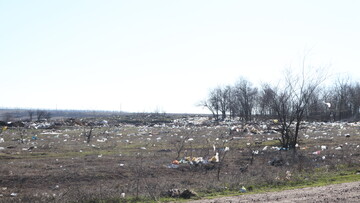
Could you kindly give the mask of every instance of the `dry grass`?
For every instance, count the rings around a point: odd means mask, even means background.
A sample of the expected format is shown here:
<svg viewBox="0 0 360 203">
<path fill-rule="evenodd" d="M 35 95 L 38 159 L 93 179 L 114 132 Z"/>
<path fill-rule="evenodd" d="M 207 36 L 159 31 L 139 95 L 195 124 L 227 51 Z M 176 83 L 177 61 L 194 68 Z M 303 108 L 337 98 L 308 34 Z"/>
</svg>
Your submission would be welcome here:
<svg viewBox="0 0 360 203">
<path fill-rule="evenodd" d="M 302 132 L 310 137 L 301 136 L 299 149 L 295 153 L 291 151 L 281 151 L 270 148 L 278 144 L 276 138 L 280 135 L 272 134 L 240 134 L 241 138 L 232 140 L 228 134 L 229 126 L 220 126 L 208 127 L 204 126 L 178 127 L 171 125 L 139 126 L 120 124 L 104 127 L 94 127 L 91 143 L 86 143 L 86 139 L 82 134 L 84 127 L 61 127 L 55 130 L 47 130 L 25 129 L 24 143 L 19 143 L 19 129 L 13 128 L 2 133 L 5 142 L 0 144 L 5 149 L 0 151 L 1 164 L 0 169 L 0 202 L 87 202 L 105 200 L 111 202 L 149 200 L 157 201 L 165 191 L 176 188 L 180 189 L 191 188 L 203 195 L 207 195 L 227 191 L 238 191 L 243 185 L 251 189 L 314 181 L 318 178 L 317 174 L 328 174 L 341 171 L 356 170 L 360 163 L 360 147 L 359 126 L 352 126 L 344 124 L 328 125 L 310 125 Z M 229 151 L 221 162 L 222 166 L 219 176 L 219 181 L 217 178 L 219 163 L 211 163 L 204 165 L 181 164 L 179 168 L 173 169 L 166 167 L 178 156 L 174 143 L 187 137 L 195 140 L 185 142 L 180 157 L 188 156 L 209 158 L 214 155 L 213 144 L 217 147 L 221 158 L 223 147 L 230 147 Z M 121 193 L 125 193 L 127 198 L 120 199 Z M 327 145 L 327 150 L 321 150 L 321 145 Z M 318 156 L 312 153 L 320 150 Z M 33 140 L 32 136 L 37 136 L 38 140 Z M 37 148 L 26 150 L 33 146 Z M 348 133 L 351 137 L 344 137 Z M 340 145 L 342 149 L 336 150 Z"/>
</svg>

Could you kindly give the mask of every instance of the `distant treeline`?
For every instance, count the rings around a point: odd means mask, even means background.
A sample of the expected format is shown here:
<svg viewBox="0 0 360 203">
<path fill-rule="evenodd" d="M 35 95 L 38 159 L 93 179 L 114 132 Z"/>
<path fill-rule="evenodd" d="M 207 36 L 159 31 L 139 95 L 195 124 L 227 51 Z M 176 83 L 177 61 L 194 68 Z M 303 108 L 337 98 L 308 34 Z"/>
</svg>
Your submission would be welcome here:
<svg viewBox="0 0 360 203">
<path fill-rule="evenodd" d="M 74 118 L 97 117 L 103 117 L 115 115 L 119 115 L 120 113 L 121 112 L 111 111 L 106 111 L 84 110 L 55 110 L 33 109 L 10 109 L 2 108 L 4 109 L 0 109 L 0 120 L 3 121 L 25 120 L 29 120 L 34 121 L 53 118 Z M 122 114 L 127 114 L 123 112 L 122 112 Z"/>
<path fill-rule="evenodd" d="M 303 84 L 292 81 L 287 81 L 282 87 L 266 84 L 261 85 L 261 87 L 254 87 L 252 83 L 244 78 L 240 78 L 236 85 L 220 86 L 210 90 L 208 97 L 200 103 L 200 106 L 206 107 L 213 115 L 216 120 L 223 120 L 227 118 L 239 117 L 244 120 L 248 121 L 252 120 L 255 116 L 272 117 L 276 118 L 279 114 L 277 106 L 275 104 L 280 102 L 275 99 L 290 97 L 294 97 L 287 101 L 296 100 L 299 96 L 298 92 L 304 93 L 301 97 L 308 99 L 300 103 L 305 104 L 304 119 L 308 120 L 329 121 L 338 121 L 343 120 L 354 121 L 358 121 L 360 117 L 359 111 L 360 103 L 360 83 L 352 81 L 348 78 L 341 78 L 339 77 L 330 85 L 325 86 L 319 85 L 311 95 L 306 95 Z M 293 109 L 290 103 L 284 103 L 290 114 Z M 294 92 L 287 91 L 291 89 Z M 293 88 L 291 85 L 297 86 Z M 321 84 L 316 82 L 316 85 Z M 305 88 L 311 88 L 310 86 Z"/>
</svg>

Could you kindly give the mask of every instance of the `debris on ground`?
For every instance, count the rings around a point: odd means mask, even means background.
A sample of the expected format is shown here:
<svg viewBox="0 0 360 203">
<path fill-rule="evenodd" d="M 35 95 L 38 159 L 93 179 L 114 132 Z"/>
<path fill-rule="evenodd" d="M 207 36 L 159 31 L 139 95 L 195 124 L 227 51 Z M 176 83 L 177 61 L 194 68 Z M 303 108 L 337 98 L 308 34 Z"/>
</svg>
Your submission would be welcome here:
<svg viewBox="0 0 360 203">
<path fill-rule="evenodd" d="M 243 185 L 242 188 L 240 190 L 241 193 L 246 193 L 247 191 L 245 187 Z"/>
<path fill-rule="evenodd" d="M 180 195 L 180 197 L 185 199 L 189 199 L 193 197 L 197 197 L 198 195 L 197 193 L 192 190 L 188 189 L 185 189 Z"/>
</svg>

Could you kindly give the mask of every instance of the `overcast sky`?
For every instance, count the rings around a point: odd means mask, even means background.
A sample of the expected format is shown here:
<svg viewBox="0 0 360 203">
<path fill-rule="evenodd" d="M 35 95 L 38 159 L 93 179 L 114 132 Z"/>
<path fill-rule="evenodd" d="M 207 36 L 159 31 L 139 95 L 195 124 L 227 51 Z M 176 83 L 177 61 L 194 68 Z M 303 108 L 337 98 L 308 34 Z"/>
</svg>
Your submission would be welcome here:
<svg viewBox="0 0 360 203">
<path fill-rule="evenodd" d="M 307 61 L 309 65 L 326 67 L 336 74 L 349 74 L 353 80 L 360 81 L 360 1 L 354 0 L 252 0 L 225 0 L 221 1 L 209 0 L 123 0 L 0 0 L 0 107 L 10 107 L 60 109 L 117 110 L 135 112 L 152 112 L 158 110 L 170 113 L 188 113 L 205 112 L 195 105 L 207 96 L 210 89 L 220 85 L 234 84 L 239 77 L 244 77 L 254 83 L 275 81 L 281 79 L 282 70 L 288 67 L 297 68 L 300 60 L 308 52 Z"/>
</svg>

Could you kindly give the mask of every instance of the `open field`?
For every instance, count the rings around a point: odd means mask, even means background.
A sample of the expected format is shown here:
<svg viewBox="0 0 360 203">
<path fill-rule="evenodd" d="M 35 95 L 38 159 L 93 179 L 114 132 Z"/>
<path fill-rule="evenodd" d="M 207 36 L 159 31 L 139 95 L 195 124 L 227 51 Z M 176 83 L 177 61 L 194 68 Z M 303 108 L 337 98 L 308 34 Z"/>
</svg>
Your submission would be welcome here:
<svg viewBox="0 0 360 203">
<path fill-rule="evenodd" d="M 304 123 L 302 126 L 299 147 L 295 150 L 280 149 L 276 124 L 271 119 L 247 124 L 237 121 L 214 123 L 203 117 L 180 117 L 174 118 L 163 115 L 143 115 L 136 117 L 113 117 L 90 119 L 68 119 L 37 123 L 23 123 L 25 126 L 14 125 L 3 130 L 0 136 L 0 202 L 86 202 L 104 200 L 111 202 L 132 201 L 177 201 L 181 199 L 176 192 L 169 193 L 171 189 L 185 190 L 190 189 L 197 193 L 196 199 L 207 196 L 226 195 L 241 195 L 240 189 L 244 186 L 247 193 L 290 188 L 299 185 L 303 186 L 360 180 L 359 172 L 360 168 L 360 123 Z M 171 164 L 176 158 L 180 163 Z M 218 158 L 214 157 L 218 153 Z"/>
</svg>

